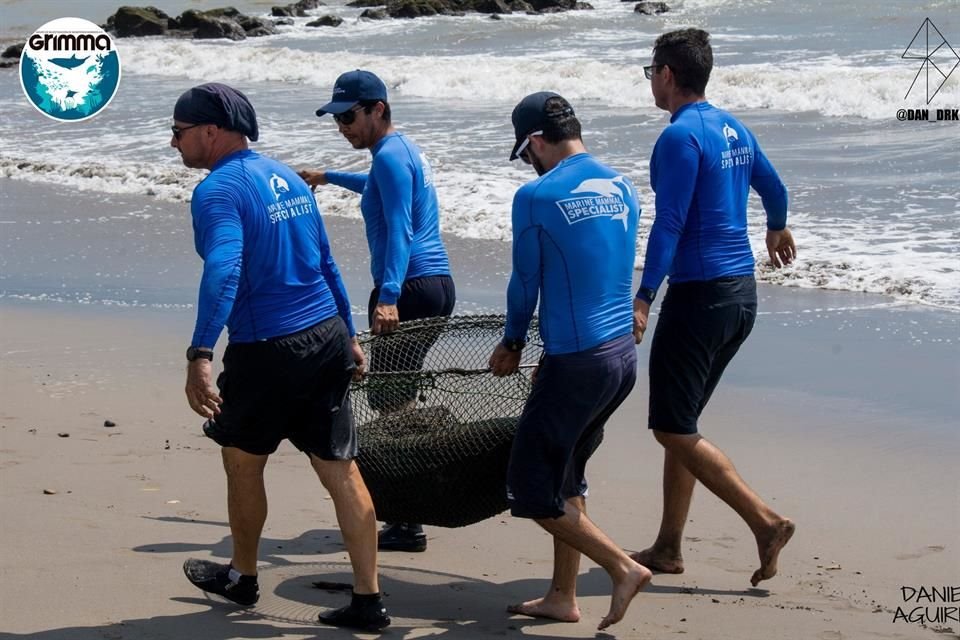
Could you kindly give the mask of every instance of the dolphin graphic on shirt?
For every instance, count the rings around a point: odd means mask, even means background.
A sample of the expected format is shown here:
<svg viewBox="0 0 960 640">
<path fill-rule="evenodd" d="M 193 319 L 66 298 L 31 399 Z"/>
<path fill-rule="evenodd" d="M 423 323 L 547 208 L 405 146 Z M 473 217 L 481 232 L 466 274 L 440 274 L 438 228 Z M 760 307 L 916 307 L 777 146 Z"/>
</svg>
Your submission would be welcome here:
<svg viewBox="0 0 960 640">
<path fill-rule="evenodd" d="M 598 194 L 604 197 L 619 197 L 622 202 L 622 211 L 611 216 L 611 220 L 619 220 L 622 222 L 625 232 L 628 228 L 628 217 L 630 209 L 623 197 L 624 191 L 629 196 L 631 192 L 631 188 L 629 184 L 623 176 L 618 176 L 612 179 L 604 178 L 593 178 L 585 180 L 578 185 L 575 189 L 571 190 L 571 194 L 588 193 L 593 193 Z"/>
<path fill-rule="evenodd" d="M 727 141 L 728 145 L 733 141 L 739 141 L 739 137 L 737 131 L 731 127 L 725 122 L 722 129 L 722 133 Z"/>
</svg>

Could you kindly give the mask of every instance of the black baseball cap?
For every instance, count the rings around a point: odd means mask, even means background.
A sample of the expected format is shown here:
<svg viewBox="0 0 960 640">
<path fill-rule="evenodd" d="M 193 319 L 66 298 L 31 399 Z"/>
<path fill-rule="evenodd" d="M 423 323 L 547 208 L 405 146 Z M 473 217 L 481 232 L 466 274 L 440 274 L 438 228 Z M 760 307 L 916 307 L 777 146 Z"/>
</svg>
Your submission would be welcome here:
<svg viewBox="0 0 960 640">
<path fill-rule="evenodd" d="M 528 95 L 516 105 L 512 113 L 512 121 L 515 133 L 516 141 L 509 158 L 511 161 L 517 158 L 517 151 L 528 134 L 541 130 L 551 121 L 575 115 L 574 110 L 567 100 L 555 92 L 543 91 Z M 560 103 L 548 111 L 547 102 L 552 98 L 558 98 Z"/>
</svg>

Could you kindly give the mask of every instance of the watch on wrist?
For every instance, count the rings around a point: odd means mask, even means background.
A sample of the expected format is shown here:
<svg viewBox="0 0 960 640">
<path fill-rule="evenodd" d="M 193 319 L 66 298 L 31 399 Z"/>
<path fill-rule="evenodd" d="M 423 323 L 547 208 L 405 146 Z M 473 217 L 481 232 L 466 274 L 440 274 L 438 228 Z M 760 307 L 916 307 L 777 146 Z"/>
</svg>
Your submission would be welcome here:
<svg viewBox="0 0 960 640">
<path fill-rule="evenodd" d="M 205 359 L 212 362 L 215 353 L 211 350 L 193 346 L 187 347 L 186 356 L 188 361 L 192 362 L 198 359 Z"/>
<path fill-rule="evenodd" d="M 505 337 L 502 341 L 503 346 L 510 352 L 520 352 L 525 346 L 525 341 L 521 339 L 509 338 Z"/>
<path fill-rule="evenodd" d="M 656 297 L 657 293 L 656 289 L 648 288 L 639 288 L 637 297 L 647 302 L 648 304 L 652 304 Z"/>
</svg>

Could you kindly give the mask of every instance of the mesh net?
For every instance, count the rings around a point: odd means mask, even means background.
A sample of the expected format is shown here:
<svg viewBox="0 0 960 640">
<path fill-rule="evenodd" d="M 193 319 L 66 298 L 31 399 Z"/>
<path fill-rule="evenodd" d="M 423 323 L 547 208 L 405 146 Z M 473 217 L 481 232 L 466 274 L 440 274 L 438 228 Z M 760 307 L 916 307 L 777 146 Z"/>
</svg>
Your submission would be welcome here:
<svg viewBox="0 0 960 640">
<path fill-rule="evenodd" d="M 497 379 L 487 368 L 489 356 L 503 335 L 505 316 L 457 316 L 404 322 L 395 333 L 376 336 L 365 333 L 358 336 L 368 360 L 368 374 L 351 386 L 350 399 L 357 423 L 360 450 L 357 462 L 374 502 L 378 519 L 389 522 L 413 522 L 448 527 L 467 526 L 507 509 L 505 478 L 514 431 L 531 387 L 531 374 L 542 352 L 536 321 L 531 325 L 518 373 Z"/>
</svg>

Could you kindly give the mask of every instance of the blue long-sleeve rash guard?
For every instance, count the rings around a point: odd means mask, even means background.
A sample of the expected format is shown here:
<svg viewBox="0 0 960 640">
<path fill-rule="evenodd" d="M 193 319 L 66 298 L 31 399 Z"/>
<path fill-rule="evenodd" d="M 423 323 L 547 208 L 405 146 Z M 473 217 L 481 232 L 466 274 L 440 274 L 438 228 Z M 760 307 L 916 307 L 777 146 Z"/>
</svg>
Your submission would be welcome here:
<svg viewBox="0 0 960 640">
<path fill-rule="evenodd" d="M 360 208 L 364 220 L 371 259 L 371 272 L 375 285 L 380 288 L 379 303 L 396 304 L 403 282 L 412 278 L 450 274 L 449 260 L 440 236 L 438 199 L 433 181 L 433 172 L 426 157 L 414 143 L 400 133 L 392 133 L 381 139 L 371 150 L 373 157 L 369 174 L 326 171 L 327 182 L 362 194 Z"/>
<path fill-rule="evenodd" d="M 331 251 L 317 204 L 309 188 L 295 172 L 285 165 L 245 149 L 223 158 L 194 190 L 191 207 L 196 249 L 204 263 L 199 295 L 197 320 L 192 341 L 193 346 L 213 347 L 225 324 L 228 329 L 230 342 L 251 342 L 294 333 L 338 314 L 345 320 L 351 336 L 355 334 L 347 293 Z"/>
<path fill-rule="evenodd" d="M 640 207 L 635 189 L 627 179 L 587 154 L 569 156 L 547 173 L 518 189 L 513 202 L 513 271 L 508 285 L 506 338 L 524 339 L 540 297 L 540 332 L 548 355 L 582 351 L 632 331 L 632 278 Z"/>
<path fill-rule="evenodd" d="M 786 188 L 749 130 L 730 114 L 702 101 L 685 105 L 673 114 L 670 125 L 662 132 L 655 146 L 650 163 L 650 183 L 656 194 L 656 216 L 650 233 L 640 291 L 657 290 L 668 273 L 671 283 L 712 280 L 721 277 L 753 274 L 755 266 L 747 231 L 747 201 L 751 187 L 760 194 L 767 217 L 767 229 L 782 230 L 786 225 L 788 197 Z"/>
</svg>

